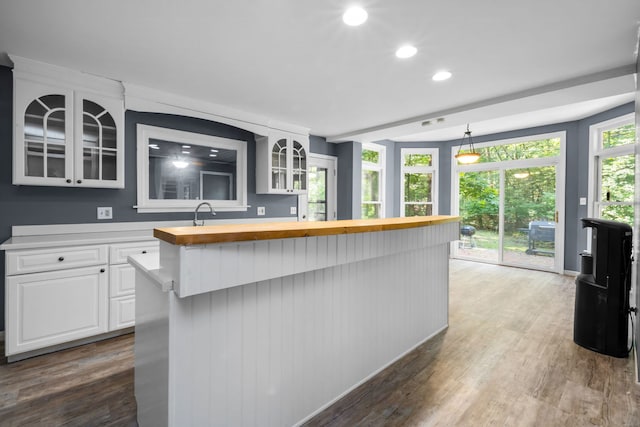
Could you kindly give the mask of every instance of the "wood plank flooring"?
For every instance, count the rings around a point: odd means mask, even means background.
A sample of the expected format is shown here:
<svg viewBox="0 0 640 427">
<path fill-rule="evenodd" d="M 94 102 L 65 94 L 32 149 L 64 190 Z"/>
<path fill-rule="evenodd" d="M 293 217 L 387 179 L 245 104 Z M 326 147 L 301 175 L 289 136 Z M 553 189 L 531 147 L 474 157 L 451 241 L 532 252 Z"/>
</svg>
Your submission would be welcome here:
<svg viewBox="0 0 640 427">
<path fill-rule="evenodd" d="M 453 260 L 451 264 L 450 327 L 306 423 L 309 426 L 640 426 L 640 386 L 635 384 L 633 358 L 619 359 L 598 354 L 575 345 L 572 340 L 574 289 L 573 278 L 546 273 Z M 133 334 L 9 364 L 0 364 L 0 426 L 136 426 L 136 406 L 133 391 Z"/>
</svg>

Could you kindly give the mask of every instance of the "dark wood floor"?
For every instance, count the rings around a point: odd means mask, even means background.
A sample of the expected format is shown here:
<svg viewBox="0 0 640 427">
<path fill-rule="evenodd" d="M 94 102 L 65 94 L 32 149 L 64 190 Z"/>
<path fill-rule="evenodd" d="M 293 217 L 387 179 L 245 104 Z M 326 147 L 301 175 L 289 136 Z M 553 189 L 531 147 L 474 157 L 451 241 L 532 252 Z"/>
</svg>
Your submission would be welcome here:
<svg viewBox="0 0 640 427">
<path fill-rule="evenodd" d="M 574 279 L 553 274 L 458 261 L 451 261 L 450 327 L 308 422 L 307 426 L 574 426 L 640 426 L 640 386 L 635 384 L 632 358 L 618 359 L 585 350 L 572 342 Z M 135 426 L 136 407 L 133 392 L 133 334 L 116 338 L 10 364 L 0 365 L 0 426 L 98 426 Z"/>
</svg>

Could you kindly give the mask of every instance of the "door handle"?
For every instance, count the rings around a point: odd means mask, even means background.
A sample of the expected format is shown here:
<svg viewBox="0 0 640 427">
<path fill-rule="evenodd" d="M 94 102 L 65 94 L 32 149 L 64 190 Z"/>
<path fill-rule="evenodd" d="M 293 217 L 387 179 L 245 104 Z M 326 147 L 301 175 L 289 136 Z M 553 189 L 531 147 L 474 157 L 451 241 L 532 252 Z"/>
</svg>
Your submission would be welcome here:
<svg viewBox="0 0 640 427">
<path fill-rule="evenodd" d="M 556 211 L 555 212 L 554 222 L 558 223 L 559 217 L 559 213 L 560 212 Z"/>
</svg>

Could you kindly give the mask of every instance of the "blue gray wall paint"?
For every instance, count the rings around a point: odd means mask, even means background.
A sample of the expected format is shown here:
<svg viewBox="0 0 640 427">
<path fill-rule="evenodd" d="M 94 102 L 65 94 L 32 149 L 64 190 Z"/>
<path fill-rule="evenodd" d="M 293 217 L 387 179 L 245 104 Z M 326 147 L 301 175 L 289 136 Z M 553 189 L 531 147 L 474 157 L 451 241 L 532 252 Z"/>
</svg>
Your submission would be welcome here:
<svg viewBox="0 0 640 427">
<path fill-rule="evenodd" d="M 586 232 L 582 230 L 579 219 L 587 216 L 587 206 L 579 206 L 579 197 L 588 197 L 589 145 L 589 126 L 634 112 L 634 103 L 629 103 L 581 120 L 474 137 L 474 143 L 479 143 L 525 137 L 554 132 L 566 132 L 566 151 L 565 212 L 565 228 L 564 269 L 570 271 L 579 271 L 580 266 L 579 253 L 586 249 Z M 397 141 L 395 149 L 396 158 L 400 160 L 400 148 L 411 147 L 439 148 L 439 214 L 451 214 L 451 150 L 455 150 L 461 139 L 447 141 L 439 141 L 402 143 Z M 400 167 L 399 162 L 393 171 L 394 179 L 393 184 L 395 188 L 400 188 Z M 400 202 L 398 193 L 394 201 L 397 210 Z"/>
<path fill-rule="evenodd" d="M 345 143 L 335 144 L 335 152 L 338 158 L 337 201 L 337 216 L 339 220 L 344 219 L 351 219 L 354 215 L 354 199 L 356 194 L 359 204 L 361 167 L 359 162 L 360 156 L 360 150 L 357 154 L 354 150 L 359 149 L 360 144 L 352 142 L 343 142 Z"/>
</svg>

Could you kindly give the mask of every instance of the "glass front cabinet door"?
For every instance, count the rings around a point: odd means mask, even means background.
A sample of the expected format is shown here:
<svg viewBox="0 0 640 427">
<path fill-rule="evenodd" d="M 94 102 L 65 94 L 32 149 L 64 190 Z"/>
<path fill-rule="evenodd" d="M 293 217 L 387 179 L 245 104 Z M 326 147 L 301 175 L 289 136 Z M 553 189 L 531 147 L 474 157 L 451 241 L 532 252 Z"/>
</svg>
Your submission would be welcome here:
<svg viewBox="0 0 640 427">
<path fill-rule="evenodd" d="M 256 140 L 257 163 L 256 168 L 256 187 L 257 193 L 298 194 L 307 193 L 308 181 L 307 161 L 309 141 L 308 136 L 304 135 L 277 133 L 273 133 L 268 136 L 259 136 Z"/>
<path fill-rule="evenodd" d="M 15 78 L 15 101 L 14 116 L 15 122 L 14 145 L 13 183 L 18 185 L 77 186 L 107 188 L 124 188 L 123 123 L 124 108 L 122 98 L 103 96 L 62 87 L 53 86 Z"/>
</svg>

